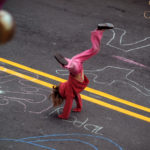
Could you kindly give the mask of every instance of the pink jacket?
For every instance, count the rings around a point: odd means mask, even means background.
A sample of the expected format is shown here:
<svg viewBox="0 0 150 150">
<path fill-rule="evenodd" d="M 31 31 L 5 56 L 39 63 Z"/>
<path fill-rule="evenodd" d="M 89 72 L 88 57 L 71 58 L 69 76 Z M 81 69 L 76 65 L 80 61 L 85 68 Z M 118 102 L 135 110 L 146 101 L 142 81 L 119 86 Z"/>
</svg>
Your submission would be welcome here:
<svg viewBox="0 0 150 150">
<path fill-rule="evenodd" d="M 70 73 L 68 81 L 65 82 L 60 84 L 59 91 L 60 95 L 65 99 L 65 104 L 62 115 L 60 116 L 63 116 L 64 119 L 68 119 L 69 115 L 71 111 L 73 100 L 75 97 L 76 96 L 81 92 L 83 91 L 86 86 L 87 86 L 89 82 L 88 78 L 84 75 L 84 81 L 82 82 L 78 82 L 80 81 L 76 80 Z"/>
</svg>

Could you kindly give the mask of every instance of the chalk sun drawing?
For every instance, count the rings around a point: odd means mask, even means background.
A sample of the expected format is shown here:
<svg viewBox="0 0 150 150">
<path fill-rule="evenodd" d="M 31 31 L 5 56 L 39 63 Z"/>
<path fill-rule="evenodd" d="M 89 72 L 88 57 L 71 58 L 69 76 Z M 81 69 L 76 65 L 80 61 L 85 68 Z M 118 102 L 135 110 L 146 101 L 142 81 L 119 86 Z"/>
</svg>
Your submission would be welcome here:
<svg viewBox="0 0 150 150">
<path fill-rule="evenodd" d="M 136 82 L 130 79 L 129 76 L 133 73 L 134 73 L 135 70 L 131 69 L 124 68 L 112 66 L 107 66 L 105 67 L 100 69 L 92 70 L 84 70 L 85 74 L 90 74 L 94 76 L 93 78 L 93 82 L 99 84 L 101 84 L 109 86 L 113 85 L 116 82 L 121 82 L 121 83 L 130 85 L 131 87 L 135 89 L 142 94 L 146 96 L 150 96 L 150 90 Z M 56 70 L 56 73 L 60 75 L 67 75 L 69 74 L 67 70 Z"/>
<path fill-rule="evenodd" d="M 70 141 L 73 148 L 73 149 L 82 149 L 86 147 L 87 148 L 93 150 L 100 150 L 107 149 L 109 150 L 111 146 L 111 150 L 123 150 L 123 148 L 118 144 L 110 139 L 103 136 L 97 136 L 89 134 L 71 133 L 69 134 L 52 134 L 41 136 L 26 137 L 26 138 L 15 139 L 11 138 L 12 139 L 6 138 L 0 138 L 0 143 L 3 142 L 8 142 L 8 144 L 15 144 L 15 149 L 17 144 L 19 147 L 26 145 L 43 150 L 44 149 L 49 150 L 53 150 L 62 149 L 62 145 L 63 143 L 63 148 L 67 148 L 67 144 L 70 144 Z M 81 145 L 81 148 L 80 147 Z"/>
<path fill-rule="evenodd" d="M 125 44 L 123 43 L 123 39 L 127 32 L 126 30 L 119 28 L 113 28 L 115 29 L 111 30 L 113 34 L 112 38 L 106 43 L 106 45 L 114 48 L 118 50 L 120 50 L 124 52 L 129 52 L 135 50 L 141 49 L 147 47 L 149 47 L 150 45 L 150 37 L 147 37 L 141 40 L 131 43 Z"/>
</svg>

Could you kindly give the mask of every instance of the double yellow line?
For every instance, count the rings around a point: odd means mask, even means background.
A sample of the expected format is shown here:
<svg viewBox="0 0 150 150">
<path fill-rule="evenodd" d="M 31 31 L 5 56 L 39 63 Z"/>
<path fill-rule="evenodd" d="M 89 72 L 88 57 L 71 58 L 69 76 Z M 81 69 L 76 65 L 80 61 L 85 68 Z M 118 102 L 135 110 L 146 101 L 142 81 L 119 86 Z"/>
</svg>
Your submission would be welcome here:
<svg viewBox="0 0 150 150">
<path fill-rule="evenodd" d="M 84 95 L 81 94 L 82 99 L 83 99 L 96 104 L 99 105 L 103 106 L 110 109 L 120 112 L 133 117 L 149 122 L 150 122 L 150 118 L 136 113 L 119 107 L 102 101 L 88 96 Z M 102 96 L 111 100 L 127 105 L 134 108 L 139 109 L 143 111 L 150 112 L 150 108 L 139 105 L 128 101 L 114 96 L 92 88 L 88 87 L 84 89 L 86 90 L 85 91 L 96 94 L 97 95 Z M 9 60 L 3 59 L 5 58 L 0 58 L 0 62 L 2 62 L 18 68 L 34 73 L 59 82 L 63 82 L 67 81 L 63 79 L 46 73 L 41 71 L 37 70 L 31 68 L 14 62 Z M 0 66 L 0 71 L 2 71 L 7 73 L 30 81 L 47 87 L 50 88 L 54 87 L 53 86 L 53 85 L 47 82 L 31 77 L 18 72 L 12 70 L 4 67 L 2 66 Z"/>
</svg>

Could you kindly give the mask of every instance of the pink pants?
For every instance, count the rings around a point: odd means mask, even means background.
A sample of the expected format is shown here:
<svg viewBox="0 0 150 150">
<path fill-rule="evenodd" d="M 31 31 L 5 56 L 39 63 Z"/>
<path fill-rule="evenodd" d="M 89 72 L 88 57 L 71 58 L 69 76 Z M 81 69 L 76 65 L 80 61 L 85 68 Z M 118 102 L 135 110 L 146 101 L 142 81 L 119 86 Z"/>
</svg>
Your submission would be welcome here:
<svg viewBox="0 0 150 150">
<path fill-rule="evenodd" d="M 64 68 L 68 69 L 71 74 L 75 76 L 76 75 L 80 73 L 82 73 L 83 69 L 83 62 L 85 61 L 94 55 L 96 55 L 100 50 L 100 42 L 102 38 L 103 34 L 103 31 L 101 30 L 95 30 L 91 32 L 91 36 L 92 48 L 84 51 L 76 55 L 70 59 L 69 58 L 65 58 L 68 62 L 68 66 L 67 64 Z"/>
</svg>

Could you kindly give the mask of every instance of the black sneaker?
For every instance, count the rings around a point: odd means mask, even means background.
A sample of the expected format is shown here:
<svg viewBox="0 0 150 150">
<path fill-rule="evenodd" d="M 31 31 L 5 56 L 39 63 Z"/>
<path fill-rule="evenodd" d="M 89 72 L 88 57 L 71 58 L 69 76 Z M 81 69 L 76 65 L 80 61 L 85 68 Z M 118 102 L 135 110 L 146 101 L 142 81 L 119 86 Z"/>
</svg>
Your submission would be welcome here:
<svg viewBox="0 0 150 150">
<path fill-rule="evenodd" d="M 68 64 L 67 60 L 65 60 L 64 56 L 61 55 L 61 54 L 57 54 L 54 56 L 57 61 L 62 65 L 64 66 Z"/>
<path fill-rule="evenodd" d="M 112 29 L 114 28 L 114 25 L 110 23 L 105 23 L 103 24 L 98 24 L 97 29 L 97 30 L 101 30 Z"/>
</svg>

